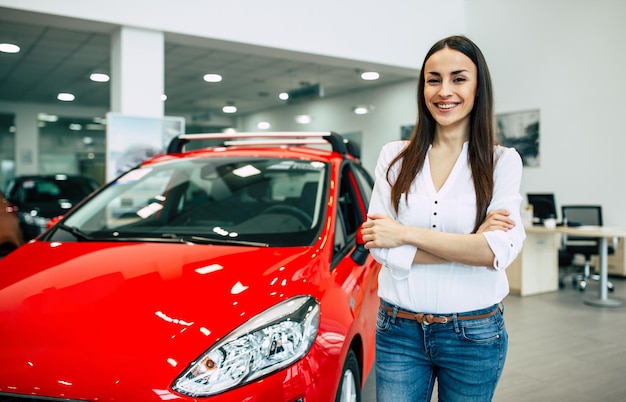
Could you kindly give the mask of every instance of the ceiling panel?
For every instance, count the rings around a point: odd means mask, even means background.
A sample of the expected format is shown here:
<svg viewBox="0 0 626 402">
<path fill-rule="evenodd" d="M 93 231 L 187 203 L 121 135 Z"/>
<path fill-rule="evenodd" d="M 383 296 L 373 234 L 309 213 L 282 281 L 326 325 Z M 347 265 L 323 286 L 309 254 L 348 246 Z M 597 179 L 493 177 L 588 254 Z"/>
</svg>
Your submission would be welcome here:
<svg viewBox="0 0 626 402">
<path fill-rule="evenodd" d="M 340 67 L 322 62 L 304 62 L 299 60 L 207 48 L 166 41 L 164 48 L 164 88 L 168 97 L 165 106 L 165 114 L 172 115 L 203 113 L 221 113 L 221 107 L 227 102 L 234 102 L 242 114 L 283 106 L 285 102 L 278 99 L 278 93 L 312 84 L 319 83 L 323 86 L 325 98 L 415 78 L 413 74 L 383 73 L 379 81 L 369 82 L 359 79 L 359 67 Z M 73 105 L 110 108 L 110 83 L 99 83 L 88 80 L 91 72 L 110 72 L 110 36 L 100 31 L 89 32 L 44 25 L 24 22 L 4 21 L 0 15 L 0 42 L 16 42 L 22 49 L 20 53 L 12 54 L 0 53 L 0 101 L 32 103 L 57 103 L 56 94 L 60 92 L 71 92 L 77 95 Z M 202 79 L 205 73 L 219 73 L 224 77 L 221 83 L 208 83 Z"/>
</svg>

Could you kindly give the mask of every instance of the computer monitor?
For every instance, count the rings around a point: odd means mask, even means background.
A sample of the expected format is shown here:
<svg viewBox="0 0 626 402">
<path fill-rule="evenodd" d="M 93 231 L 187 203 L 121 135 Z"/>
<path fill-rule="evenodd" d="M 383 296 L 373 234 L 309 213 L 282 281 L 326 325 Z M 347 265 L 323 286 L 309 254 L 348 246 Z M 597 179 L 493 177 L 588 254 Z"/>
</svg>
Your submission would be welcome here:
<svg viewBox="0 0 626 402">
<path fill-rule="evenodd" d="M 554 194 L 552 193 L 528 193 L 527 195 L 528 203 L 533 206 L 533 216 L 535 221 L 543 222 L 543 220 L 549 217 L 557 218 L 557 212 Z"/>
</svg>

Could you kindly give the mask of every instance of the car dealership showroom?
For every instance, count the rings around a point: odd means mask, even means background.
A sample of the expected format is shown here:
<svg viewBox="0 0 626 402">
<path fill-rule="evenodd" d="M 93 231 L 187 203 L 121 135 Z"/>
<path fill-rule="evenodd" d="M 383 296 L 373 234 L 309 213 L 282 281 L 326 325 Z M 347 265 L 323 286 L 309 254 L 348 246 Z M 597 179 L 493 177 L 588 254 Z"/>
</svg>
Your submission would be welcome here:
<svg viewBox="0 0 626 402">
<path fill-rule="evenodd" d="M 243 0 L 227 2 L 115 0 L 94 4 L 76 0 L 0 0 L 0 402 L 49 401 L 382 402 L 390 398 L 376 375 L 389 368 L 376 352 L 389 320 L 406 320 L 423 334 L 448 324 L 466 341 L 472 336 L 456 327 L 463 313 L 390 308 L 379 294 L 388 277 L 405 283 L 391 257 L 412 251 L 407 271 L 439 264 L 420 260 L 421 246 L 383 246 L 379 252 L 363 223 L 387 219 L 371 213 L 396 177 L 379 164 L 389 144 L 419 138 L 423 84 L 421 67 L 433 43 L 450 36 L 468 37 L 482 49 L 493 85 L 492 131 L 499 146 L 514 148 L 520 159 L 521 181 L 511 216 L 524 238 L 507 267 L 471 266 L 467 270 L 501 271 L 506 291 L 493 313 L 504 319 L 508 348 L 493 396 L 479 397 L 461 387 L 450 400 L 444 385 L 447 371 L 436 363 L 437 347 L 431 348 L 432 377 L 414 378 L 428 390 L 395 402 L 439 401 L 524 402 L 528 401 L 625 402 L 624 365 L 626 358 L 626 232 L 625 139 L 618 118 L 626 107 L 626 80 L 622 80 L 625 2 L 618 0 L 448 0 L 344 1 Z M 432 208 L 417 193 L 397 194 L 398 204 L 416 199 L 421 208 Z M 422 224 L 396 204 L 397 219 Z M 490 238 L 478 224 L 461 235 Z M 430 276 L 420 287 L 427 294 L 437 286 Z M 468 201 L 459 196 L 454 205 L 461 215 Z M 397 366 L 393 375 L 402 378 L 408 368 Z M 416 176 L 434 169 L 431 159 Z M 446 231 L 427 222 L 424 231 Z M 446 185 L 434 193 L 444 200 Z M 499 210 L 495 202 L 483 211 Z M 473 106 L 483 101 L 477 91 Z"/>
</svg>

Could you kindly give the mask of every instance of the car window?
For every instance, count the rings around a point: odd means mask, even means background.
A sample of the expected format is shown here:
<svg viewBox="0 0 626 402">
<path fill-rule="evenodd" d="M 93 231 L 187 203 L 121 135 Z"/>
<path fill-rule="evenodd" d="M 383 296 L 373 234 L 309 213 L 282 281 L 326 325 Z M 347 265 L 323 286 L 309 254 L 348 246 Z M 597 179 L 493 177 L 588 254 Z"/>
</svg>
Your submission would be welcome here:
<svg viewBox="0 0 626 402">
<path fill-rule="evenodd" d="M 337 223 L 335 233 L 334 246 L 335 254 L 334 259 L 344 255 L 354 244 L 354 240 L 358 229 L 366 217 L 367 205 L 368 199 L 363 199 L 359 187 L 364 186 L 363 191 L 368 198 L 371 193 L 371 188 L 367 179 L 367 173 L 363 172 L 356 173 L 360 168 L 356 165 L 350 163 L 343 166 L 341 174 L 338 204 Z"/>
<path fill-rule="evenodd" d="M 361 166 L 357 165 L 351 165 L 360 191 L 362 195 L 362 199 L 364 203 L 365 209 L 366 211 L 369 206 L 369 201 L 372 195 L 374 181 L 367 171 Z"/>
<path fill-rule="evenodd" d="M 140 238 L 146 240 L 167 237 L 178 238 L 205 237 L 226 240 L 241 240 L 285 246 L 310 245 L 314 242 L 323 221 L 328 189 L 328 165 L 322 162 L 276 158 L 221 158 L 188 158 L 134 169 L 113 182 L 82 207 L 67 217 L 66 224 L 77 228 L 93 237 Z"/>
</svg>

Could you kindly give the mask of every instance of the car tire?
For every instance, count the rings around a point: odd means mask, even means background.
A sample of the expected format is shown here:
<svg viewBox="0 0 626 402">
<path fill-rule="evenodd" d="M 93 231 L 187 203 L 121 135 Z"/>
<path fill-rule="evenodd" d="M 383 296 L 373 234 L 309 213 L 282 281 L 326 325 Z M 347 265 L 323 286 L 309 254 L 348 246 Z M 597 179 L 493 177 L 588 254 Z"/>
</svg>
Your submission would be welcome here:
<svg viewBox="0 0 626 402">
<path fill-rule="evenodd" d="M 335 400 L 335 402 L 361 402 L 361 389 L 360 370 L 357 358 L 353 350 L 351 348 L 347 354 Z"/>
</svg>

